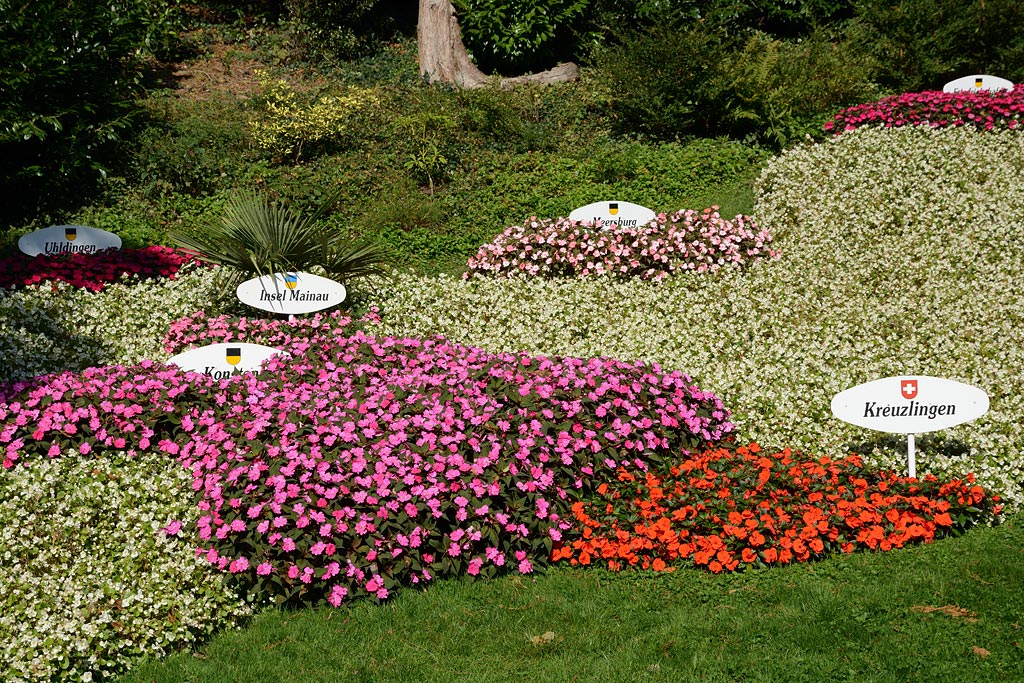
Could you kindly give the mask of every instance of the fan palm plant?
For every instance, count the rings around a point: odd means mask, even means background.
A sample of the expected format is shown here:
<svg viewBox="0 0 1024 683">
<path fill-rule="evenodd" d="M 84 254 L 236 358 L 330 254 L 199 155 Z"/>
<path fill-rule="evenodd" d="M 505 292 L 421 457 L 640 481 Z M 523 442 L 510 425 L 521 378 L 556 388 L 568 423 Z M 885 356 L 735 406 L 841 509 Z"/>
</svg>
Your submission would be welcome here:
<svg viewBox="0 0 1024 683">
<path fill-rule="evenodd" d="M 328 276 L 341 281 L 373 274 L 387 275 L 388 254 L 381 246 L 371 243 L 352 243 L 343 231 L 321 222 L 337 199 L 337 193 L 331 196 L 312 213 L 306 214 L 254 192 L 240 192 L 228 199 L 219 222 L 211 224 L 200 234 L 172 233 L 171 238 L 180 248 L 204 261 L 225 267 L 231 279 L 239 281 L 246 276 L 255 277 L 282 272 L 294 272 L 322 268 Z"/>
</svg>

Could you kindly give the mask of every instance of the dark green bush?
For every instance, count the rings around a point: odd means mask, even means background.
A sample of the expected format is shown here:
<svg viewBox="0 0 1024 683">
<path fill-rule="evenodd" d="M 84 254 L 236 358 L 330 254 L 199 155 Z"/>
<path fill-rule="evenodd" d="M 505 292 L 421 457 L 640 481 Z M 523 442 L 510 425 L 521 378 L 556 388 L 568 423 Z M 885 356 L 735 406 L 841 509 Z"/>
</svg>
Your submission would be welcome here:
<svg viewBox="0 0 1024 683">
<path fill-rule="evenodd" d="M 719 83 L 716 65 L 724 60 L 728 54 L 730 42 L 725 30 L 697 23 L 683 29 L 656 27 L 644 32 L 625 32 L 619 44 L 608 44 L 596 50 L 593 55 L 598 79 L 610 95 L 610 109 L 606 112 L 613 127 L 621 134 L 629 134 L 663 140 L 712 135 L 717 127 L 718 113 L 709 108 L 718 98 Z"/>
<path fill-rule="evenodd" d="M 943 0 L 854 0 L 857 22 L 868 37 L 880 66 L 877 78 L 883 85 L 896 91 L 913 92 L 929 89 L 941 89 L 944 83 L 959 76 L 982 73 L 1004 77 L 1016 83 L 1024 81 L 1024 6 L 1016 0 L 970 0 L 954 3 Z"/>
<path fill-rule="evenodd" d="M 870 80 L 874 64 L 865 42 L 837 29 L 817 28 L 800 40 L 780 40 L 761 32 L 729 34 L 723 28 L 697 23 L 682 31 L 659 29 L 632 35 L 621 44 L 597 51 L 596 65 L 611 100 L 606 115 L 620 135 L 639 134 L 650 139 L 666 140 L 725 135 L 778 149 L 799 140 L 808 134 L 821 135 L 821 125 L 834 110 L 879 94 Z"/>
<path fill-rule="evenodd" d="M 375 52 L 381 41 L 387 40 L 402 32 L 408 32 L 416 26 L 416 3 L 398 3 L 398 8 L 389 3 L 378 0 L 284 0 L 290 17 L 295 26 L 295 38 L 300 49 L 311 56 L 348 59 L 361 56 Z"/>
<path fill-rule="evenodd" d="M 577 46 L 577 34 L 572 30 L 574 23 L 582 17 L 591 0 L 459 0 L 458 0 L 452 0 L 458 12 L 460 28 L 465 43 L 481 70 L 510 75 L 547 69 L 559 62 L 573 59 Z"/>
<path fill-rule="evenodd" d="M 143 57 L 166 47 L 174 20 L 164 0 L 113 0 L 101 3 L 88 0 L 0 0 L 0 133 L 0 202 L 15 221 L 39 204 L 57 197 L 65 199 L 105 173 L 116 146 L 131 130 L 136 112 L 134 100 L 140 89 Z"/>
<path fill-rule="evenodd" d="M 153 197 L 175 193 L 191 195 L 208 194 L 231 186 L 243 172 L 245 164 L 254 160 L 246 133 L 248 115 L 237 99 L 215 98 L 199 101 L 184 100 L 173 97 L 155 97 L 146 102 L 150 123 L 137 138 L 130 159 L 128 172 L 144 194 Z"/>
</svg>

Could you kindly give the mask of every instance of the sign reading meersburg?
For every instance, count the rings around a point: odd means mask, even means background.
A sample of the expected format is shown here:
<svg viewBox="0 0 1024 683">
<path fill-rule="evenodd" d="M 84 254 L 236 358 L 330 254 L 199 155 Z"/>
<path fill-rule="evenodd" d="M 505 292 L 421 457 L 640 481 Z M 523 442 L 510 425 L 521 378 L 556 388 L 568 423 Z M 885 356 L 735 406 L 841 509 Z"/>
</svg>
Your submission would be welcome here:
<svg viewBox="0 0 1024 683">
<path fill-rule="evenodd" d="M 628 202 L 616 201 L 606 201 L 593 203 L 573 210 L 568 217 L 570 221 L 577 221 L 608 229 L 615 227 L 624 228 L 637 228 L 645 225 L 656 218 L 656 214 L 646 207 Z"/>
<path fill-rule="evenodd" d="M 122 244 L 120 237 L 107 231 L 86 226 L 74 225 L 60 225 L 46 228 L 24 235 L 18 241 L 19 250 L 30 256 L 82 253 L 92 254 L 105 249 L 120 249 Z"/>
<path fill-rule="evenodd" d="M 976 419 L 986 413 L 989 407 L 989 399 L 986 393 L 977 387 L 946 379 L 927 376 L 905 376 L 884 378 L 856 386 L 837 394 L 831 401 L 831 412 L 839 419 L 855 425 L 884 432 L 902 434 L 924 433 L 945 429 Z"/>
<path fill-rule="evenodd" d="M 986 75 L 971 75 L 956 79 L 945 84 L 942 91 L 946 93 L 1013 90 L 1014 85 L 1011 81 L 998 77 Z"/>
</svg>

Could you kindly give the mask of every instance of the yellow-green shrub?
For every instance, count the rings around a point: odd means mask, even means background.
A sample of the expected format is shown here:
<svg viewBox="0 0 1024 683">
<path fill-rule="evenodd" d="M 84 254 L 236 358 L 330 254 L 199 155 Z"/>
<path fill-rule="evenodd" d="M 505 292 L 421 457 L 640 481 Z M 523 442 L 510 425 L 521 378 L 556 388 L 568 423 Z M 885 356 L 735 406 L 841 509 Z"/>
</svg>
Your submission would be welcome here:
<svg viewBox="0 0 1024 683">
<path fill-rule="evenodd" d="M 251 130 L 256 146 L 260 149 L 277 155 L 298 157 L 302 154 L 303 148 L 337 140 L 350 129 L 353 119 L 366 109 L 380 103 L 373 89 L 350 87 L 342 94 L 324 94 L 311 99 L 302 96 L 283 80 L 272 80 L 261 73 L 261 84 L 264 90 L 265 108 L 251 120 Z"/>
</svg>

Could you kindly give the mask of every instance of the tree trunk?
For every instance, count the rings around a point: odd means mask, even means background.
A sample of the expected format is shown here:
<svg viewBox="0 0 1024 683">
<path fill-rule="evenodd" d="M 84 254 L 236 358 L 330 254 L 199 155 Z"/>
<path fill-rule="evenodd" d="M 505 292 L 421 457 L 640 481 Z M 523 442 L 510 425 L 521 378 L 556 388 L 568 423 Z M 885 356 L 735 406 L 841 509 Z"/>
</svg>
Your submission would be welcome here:
<svg viewBox="0 0 1024 683">
<path fill-rule="evenodd" d="M 472 63 L 462 40 L 456 12 L 450 0 L 419 0 L 419 10 L 417 32 L 420 76 L 426 76 L 430 82 L 445 82 L 464 88 L 474 88 L 486 85 L 491 79 Z M 579 74 L 578 66 L 571 63 L 564 63 L 544 72 L 500 80 L 501 88 L 510 88 L 522 83 L 536 83 L 545 84 L 576 80 Z"/>
</svg>

